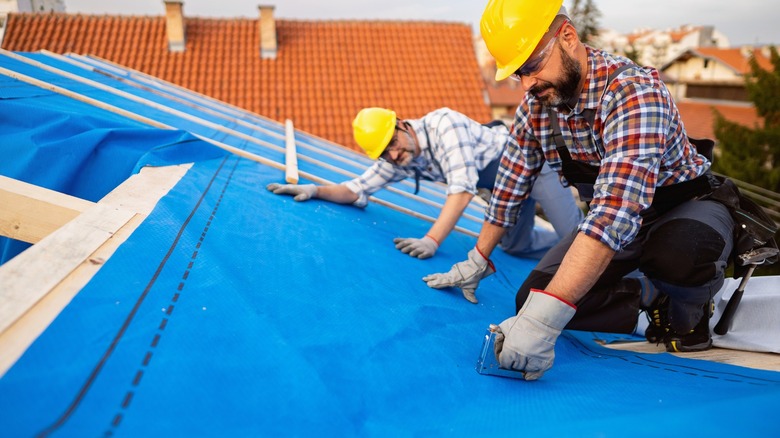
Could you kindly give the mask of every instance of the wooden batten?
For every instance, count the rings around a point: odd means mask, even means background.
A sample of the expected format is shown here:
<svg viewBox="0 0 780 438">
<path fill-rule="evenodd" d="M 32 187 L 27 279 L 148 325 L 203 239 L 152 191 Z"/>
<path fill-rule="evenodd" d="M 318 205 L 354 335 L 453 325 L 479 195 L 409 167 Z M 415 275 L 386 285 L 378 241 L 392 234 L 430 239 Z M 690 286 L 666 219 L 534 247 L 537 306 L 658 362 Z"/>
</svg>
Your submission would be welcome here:
<svg viewBox="0 0 780 438">
<path fill-rule="evenodd" d="M 144 168 L 140 173 L 132 176 L 97 203 L 60 197 L 28 187 L 30 191 L 46 194 L 63 203 L 86 208 L 58 229 L 43 237 L 39 242 L 0 266 L 0 377 L 8 369 L 92 277 L 151 211 L 160 199 L 175 185 L 192 165 L 186 165 Z M 59 204 L 48 208 L 62 208 Z"/>
<path fill-rule="evenodd" d="M 35 244 L 82 213 L 95 205 L 93 202 L 88 201 L 0 175 L 0 236 Z"/>
</svg>

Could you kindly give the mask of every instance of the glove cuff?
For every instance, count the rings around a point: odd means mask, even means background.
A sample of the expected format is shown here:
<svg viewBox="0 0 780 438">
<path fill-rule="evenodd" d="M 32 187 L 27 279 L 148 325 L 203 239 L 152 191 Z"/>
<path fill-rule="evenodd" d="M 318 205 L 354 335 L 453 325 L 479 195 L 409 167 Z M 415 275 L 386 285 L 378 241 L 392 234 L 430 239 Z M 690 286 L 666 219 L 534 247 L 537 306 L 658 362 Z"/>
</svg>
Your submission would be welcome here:
<svg viewBox="0 0 780 438">
<path fill-rule="evenodd" d="M 576 306 L 560 298 L 545 291 L 531 288 L 531 292 L 519 314 L 523 313 L 527 316 L 535 319 L 550 327 L 559 331 L 563 329 L 573 317 L 576 312 Z"/>
<path fill-rule="evenodd" d="M 482 253 L 476 245 L 469 253 L 469 258 L 476 263 L 479 267 L 485 267 L 485 265 L 489 266 L 492 271 L 496 272 L 495 266 L 491 260 Z M 477 255 L 472 254 L 476 252 Z"/>
<path fill-rule="evenodd" d="M 310 197 L 311 198 L 317 198 L 318 196 L 318 186 L 315 184 L 307 184 L 302 186 L 306 191 Z"/>
<path fill-rule="evenodd" d="M 437 248 L 440 246 L 440 242 L 434 238 L 429 234 L 427 234 L 422 238 L 427 238 L 431 240 L 435 243 Z"/>
</svg>

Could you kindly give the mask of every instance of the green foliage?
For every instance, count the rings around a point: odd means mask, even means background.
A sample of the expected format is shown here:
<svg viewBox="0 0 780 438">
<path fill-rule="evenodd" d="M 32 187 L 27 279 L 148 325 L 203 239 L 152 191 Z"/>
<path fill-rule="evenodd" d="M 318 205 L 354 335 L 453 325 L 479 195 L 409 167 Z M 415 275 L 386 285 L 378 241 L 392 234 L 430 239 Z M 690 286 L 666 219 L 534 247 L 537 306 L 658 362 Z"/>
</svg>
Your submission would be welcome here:
<svg viewBox="0 0 780 438">
<path fill-rule="evenodd" d="M 751 68 L 751 73 L 746 79 L 746 87 L 750 100 L 754 102 L 759 115 L 765 119 L 765 128 L 780 127 L 780 59 L 776 47 L 770 47 L 770 60 L 773 67 L 773 71 L 763 70 L 758 64 L 757 60 L 754 56 L 749 60 Z"/>
<path fill-rule="evenodd" d="M 771 164 L 775 162 L 774 155 L 779 151 L 772 151 L 769 141 L 770 134 L 760 129 L 751 129 L 725 119 L 718 111 L 714 109 L 715 117 L 715 134 L 718 141 L 718 154 L 713 164 L 714 171 L 742 181 L 777 192 L 780 188 L 780 168 L 776 168 Z M 780 143 L 776 137 L 774 149 L 778 149 Z"/>
<path fill-rule="evenodd" d="M 780 192 L 780 57 L 775 47 L 770 47 L 770 60 L 774 69 L 770 70 L 761 69 L 754 55 L 749 61 L 752 71 L 745 77 L 745 86 L 750 100 L 754 103 L 758 115 L 764 119 L 763 126 L 746 127 L 727 120 L 715 109 L 715 134 L 718 141 L 718 153 L 713 164 L 714 171 L 745 182 L 776 192 Z M 780 275 L 780 263 L 758 268 L 755 275 Z M 780 235 L 776 235 L 775 239 L 780 241 Z"/>
<path fill-rule="evenodd" d="M 639 61 L 640 55 L 639 51 L 634 48 L 633 46 L 629 46 L 626 50 L 624 56 L 628 58 L 636 63 L 641 65 Z"/>
<path fill-rule="evenodd" d="M 572 0 L 571 7 L 566 8 L 570 17 L 578 32 L 581 41 L 590 44 L 594 38 L 598 35 L 599 27 L 598 21 L 601 15 L 601 13 L 596 6 L 594 0 Z"/>
<path fill-rule="evenodd" d="M 746 75 L 745 82 L 749 97 L 755 105 L 758 115 L 764 118 L 763 126 L 748 128 L 726 120 L 721 114 L 715 111 L 715 132 L 718 143 L 719 154 L 713 165 L 715 171 L 775 192 L 780 191 L 780 144 L 780 57 L 776 49 L 772 46 L 770 58 L 774 68 L 772 71 L 761 69 L 754 56 L 750 59 L 751 73 Z"/>
</svg>

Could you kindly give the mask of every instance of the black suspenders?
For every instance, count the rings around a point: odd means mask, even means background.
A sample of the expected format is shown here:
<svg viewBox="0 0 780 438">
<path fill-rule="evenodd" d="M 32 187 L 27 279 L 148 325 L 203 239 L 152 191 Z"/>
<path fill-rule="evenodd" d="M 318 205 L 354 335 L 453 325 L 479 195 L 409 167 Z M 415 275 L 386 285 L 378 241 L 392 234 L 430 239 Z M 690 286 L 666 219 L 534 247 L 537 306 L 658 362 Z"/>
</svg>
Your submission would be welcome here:
<svg viewBox="0 0 780 438">
<path fill-rule="evenodd" d="M 577 188 L 582 201 L 589 202 L 593 199 L 594 186 L 601 167 L 580 162 L 574 161 L 563 139 L 561 127 L 556 112 L 551 108 L 547 108 L 553 134 L 553 139 L 562 162 L 562 172 L 567 181 Z M 652 205 L 642 216 L 660 214 L 687 200 L 711 192 L 711 185 L 709 179 L 710 172 L 708 172 L 692 180 L 667 186 L 657 187 Z M 615 69 L 609 76 L 604 90 L 605 92 L 610 83 L 623 71 L 634 66 L 631 64 L 625 64 Z M 585 109 L 582 114 L 592 129 L 594 125 L 596 112 L 592 109 Z"/>
<path fill-rule="evenodd" d="M 559 122 L 557 117 L 557 113 L 550 107 L 548 107 L 548 114 L 550 118 L 553 131 L 553 138 L 557 149 L 563 160 L 571 160 L 571 157 L 563 139 Z M 608 77 L 602 97 L 610 83 L 621 73 L 627 69 L 635 66 L 631 64 L 624 64 L 613 71 Z M 593 127 L 595 121 L 596 111 L 593 109 L 584 109 L 582 115 L 586 120 L 591 128 Z"/>
</svg>

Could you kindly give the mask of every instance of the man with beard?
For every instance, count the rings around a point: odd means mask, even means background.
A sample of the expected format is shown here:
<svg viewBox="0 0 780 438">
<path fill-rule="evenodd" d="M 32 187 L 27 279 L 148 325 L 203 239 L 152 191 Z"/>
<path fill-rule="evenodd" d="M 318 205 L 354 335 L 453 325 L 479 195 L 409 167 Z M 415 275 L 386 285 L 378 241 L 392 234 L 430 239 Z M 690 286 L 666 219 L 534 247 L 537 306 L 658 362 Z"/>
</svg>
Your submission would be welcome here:
<svg viewBox="0 0 780 438">
<path fill-rule="evenodd" d="M 324 186 L 269 184 L 268 189 L 277 194 L 293 195 L 296 201 L 303 201 L 315 197 L 333 202 L 365 207 L 369 196 L 389 184 L 413 177 L 419 189 L 419 179 L 447 182 L 447 197 L 438 218 L 422 238 L 394 238 L 395 247 L 411 256 L 423 259 L 433 256 L 440 245 L 452 230 L 468 204 L 479 189 L 492 190 L 501 155 L 509 136 L 509 129 L 501 122 L 483 125 L 454 110 L 442 107 L 418 119 L 399 120 L 394 111 L 383 108 L 365 108 L 359 112 L 353 122 L 353 134 L 357 142 L 375 162 L 361 176 L 341 184 Z M 582 218 L 582 213 L 575 201 L 570 190 L 563 186 L 557 173 L 545 166 L 540 171 L 539 183 L 512 219 L 515 224 L 500 242 L 502 249 L 511 255 L 538 259 L 562 237 L 571 233 Z M 534 226 L 536 201 L 540 204 L 555 231 Z M 463 296 L 473 303 L 477 302 L 475 295 L 466 288 Z"/>
<path fill-rule="evenodd" d="M 703 147 L 699 151 L 688 137 L 673 99 L 655 69 L 634 65 L 630 60 L 584 45 L 560 0 L 490 0 L 481 19 L 481 33 L 497 64 L 496 81 L 510 77 L 521 82 L 526 93 L 517 110 L 515 120 L 480 236 L 468 259 L 455 265 L 448 273 L 429 275 L 423 279 L 432 287 L 466 287 L 474 290 L 482 279 L 494 272 L 488 257 L 511 222 L 518 205 L 528 196 L 544 163 L 562 174 L 589 202 L 589 211 L 574 233 L 547 252 L 516 293 L 516 314 L 492 329 L 496 332 L 495 352 L 502 367 L 523 372 L 525 380 L 537 379 L 553 365 L 555 341 L 564 328 L 591 331 L 633 333 L 641 309 L 652 318 L 645 334 L 649 342 L 664 343 L 668 351 L 696 351 L 708 349 L 712 344 L 709 328 L 711 300 L 724 281 L 724 272 L 732 249 L 734 223 L 726 206 L 705 198 L 718 185 Z"/>
</svg>

